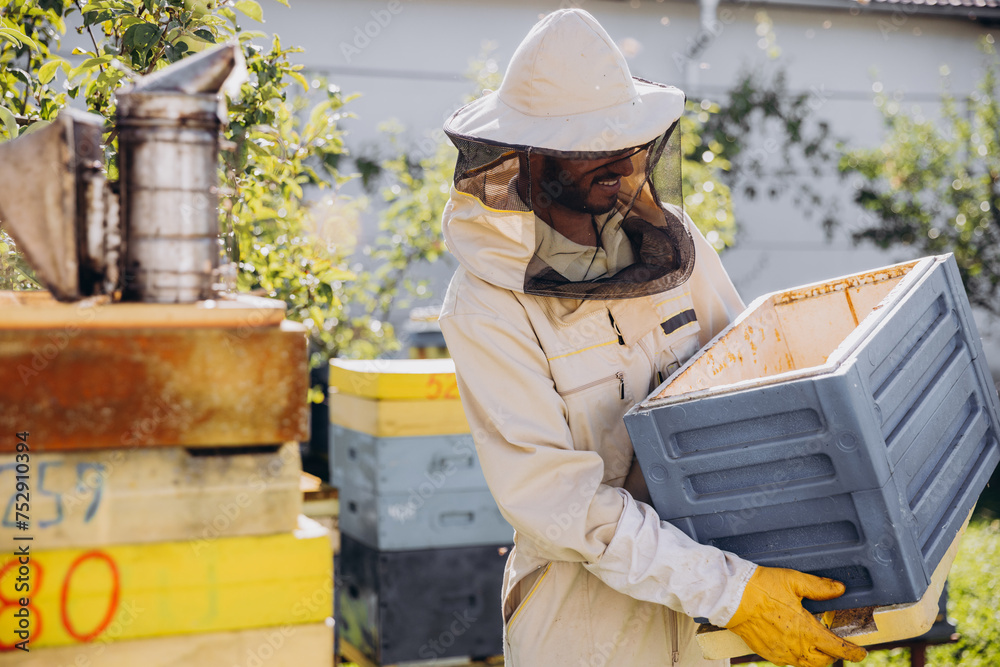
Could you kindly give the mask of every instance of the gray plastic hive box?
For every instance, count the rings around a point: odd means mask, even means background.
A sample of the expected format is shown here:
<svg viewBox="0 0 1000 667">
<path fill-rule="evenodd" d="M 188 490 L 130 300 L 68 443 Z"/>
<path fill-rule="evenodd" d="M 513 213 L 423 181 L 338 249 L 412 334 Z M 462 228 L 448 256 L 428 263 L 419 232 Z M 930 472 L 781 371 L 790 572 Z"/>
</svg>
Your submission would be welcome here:
<svg viewBox="0 0 1000 667">
<path fill-rule="evenodd" d="M 1000 460 L 998 402 L 954 258 L 947 254 L 758 298 L 740 317 L 624 418 L 657 513 L 699 542 L 714 545 L 764 565 L 787 567 L 844 581 L 848 592 L 833 601 L 805 603 L 813 611 L 907 603 L 921 599 L 933 572 Z"/>
<path fill-rule="evenodd" d="M 330 423 L 331 477 L 334 486 L 341 488 L 348 486 L 372 491 L 378 495 L 408 493 L 429 483 L 436 489 L 446 491 L 469 490 L 487 490 L 487 486 L 480 466 L 472 437 L 468 434 L 421 436 L 379 437 Z"/>
<path fill-rule="evenodd" d="M 377 495 L 371 491 L 348 485 L 340 489 L 339 500 L 340 504 L 339 527 L 342 533 L 350 536 L 375 549 L 394 551 L 399 550 L 498 544 L 512 542 L 514 531 L 501 514 L 488 489 L 465 491 L 444 491 L 425 483 L 407 493 Z"/>
</svg>

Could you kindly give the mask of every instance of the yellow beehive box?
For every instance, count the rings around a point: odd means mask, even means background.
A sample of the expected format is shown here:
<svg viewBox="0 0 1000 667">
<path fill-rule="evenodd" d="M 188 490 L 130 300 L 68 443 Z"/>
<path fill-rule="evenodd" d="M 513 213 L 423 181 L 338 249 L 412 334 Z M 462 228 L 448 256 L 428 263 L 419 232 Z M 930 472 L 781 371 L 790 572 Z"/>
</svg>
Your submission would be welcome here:
<svg viewBox="0 0 1000 667">
<path fill-rule="evenodd" d="M 24 637 L 16 635 L 21 597 L 26 598 L 28 640 L 31 650 L 44 647 L 259 628 L 323 622 L 332 612 L 332 552 L 327 530 L 303 516 L 297 532 L 278 535 L 211 539 L 34 552 L 27 540 L 14 543 L 28 546 L 30 553 L 23 559 L 8 553 L 0 558 L 0 650 L 9 650 Z"/>
<path fill-rule="evenodd" d="M 330 366 L 330 422 L 343 427 L 381 437 L 462 434 L 470 431 L 459 397 L 453 359 L 342 360 L 333 359 Z"/>
<path fill-rule="evenodd" d="M 331 392 L 329 399 L 330 420 L 333 424 L 379 437 L 438 435 L 447 435 L 469 433 L 470 429 L 460 400 L 454 399 L 427 401 L 378 400 Z"/>
<path fill-rule="evenodd" d="M 237 631 L 141 639 L 112 642 L 100 640 L 85 644 L 44 648 L 28 652 L 16 651 L 4 654 L 0 661 L 5 667 L 140 667 L 227 667 L 231 665 L 265 665 L 269 667 L 331 667 L 333 663 L 333 630 L 324 623 L 313 623 Z"/>
<path fill-rule="evenodd" d="M 295 529 L 302 504 L 299 482 L 301 467 L 298 442 L 277 446 L 239 448 L 191 449 L 175 447 L 30 453 L 30 466 L 21 468 L 32 472 L 34 493 L 30 493 L 30 525 L 34 550 L 45 551 L 75 547 L 205 539 L 236 536 L 286 533 Z M 0 454 L 0 491 L 8 495 L 0 495 L 0 541 L 10 545 L 18 534 L 14 501 L 18 465 L 15 454 Z"/>
<path fill-rule="evenodd" d="M 420 401 L 455 400 L 459 398 L 453 359 L 415 359 L 359 360 L 334 359 L 330 362 L 329 385 L 331 391 L 370 399 Z"/>
</svg>

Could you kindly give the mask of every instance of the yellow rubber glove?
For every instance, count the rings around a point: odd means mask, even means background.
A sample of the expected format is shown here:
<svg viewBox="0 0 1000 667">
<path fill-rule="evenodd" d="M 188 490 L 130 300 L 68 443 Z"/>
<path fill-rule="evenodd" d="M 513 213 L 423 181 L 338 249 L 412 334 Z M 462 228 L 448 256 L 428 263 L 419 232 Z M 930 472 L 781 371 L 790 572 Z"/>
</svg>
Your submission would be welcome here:
<svg viewBox="0 0 1000 667">
<path fill-rule="evenodd" d="M 844 593 L 845 587 L 841 582 L 802 573 L 794 570 L 759 566 L 748 582 L 736 612 L 726 627 L 741 637 L 754 652 L 776 665 L 793 665 L 797 667 L 826 667 L 841 658 L 855 663 L 867 657 L 866 650 L 837 636 L 818 622 L 801 604 L 803 597 L 815 600 L 825 600 L 838 597 Z"/>
</svg>

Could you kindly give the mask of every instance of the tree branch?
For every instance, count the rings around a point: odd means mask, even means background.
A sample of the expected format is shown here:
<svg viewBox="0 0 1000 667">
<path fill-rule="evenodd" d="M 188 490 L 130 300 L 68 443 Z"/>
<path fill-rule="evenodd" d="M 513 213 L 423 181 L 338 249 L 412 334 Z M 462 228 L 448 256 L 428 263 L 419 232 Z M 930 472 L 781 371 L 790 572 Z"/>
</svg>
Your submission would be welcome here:
<svg viewBox="0 0 1000 667">
<path fill-rule="evenodd" d="M 90 37 L 95 50 L 95 57 L 99 57 L 99 48 L 91 28 L 91 26 L 87 25 L 86 29 Z M 82 6 L 78 0 L 74 0 L 74 3 L 80 12 L 83 18 L 83 10 Z M 102 70 L 103 72 L 103 65 Z"/>
</svg>

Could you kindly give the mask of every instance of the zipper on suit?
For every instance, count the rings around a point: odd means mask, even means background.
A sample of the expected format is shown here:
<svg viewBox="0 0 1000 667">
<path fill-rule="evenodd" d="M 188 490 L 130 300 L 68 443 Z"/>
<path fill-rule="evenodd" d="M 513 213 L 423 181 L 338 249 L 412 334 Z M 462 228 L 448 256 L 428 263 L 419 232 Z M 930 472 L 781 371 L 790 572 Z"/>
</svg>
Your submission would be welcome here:
<svg viewBox="0 0 1000 667">
<path fill-rule="evenodd" d="M 572 395 L 592 388 L 604 384 L 609 383 L 617 379 L 619 383 L 620 392 L 620 397 L 624 400 L 624 374 L 621 370 L 612 375 L 595 381 L 593 381 L 560 394 L 564 397 Z"/>
<path fill-rule="evenodd" d="M 612 314 L 610 310 L 608 310 L 609 318 L 612 326 L 617 336 L 618 343 L 621 345 L 625 345 L 624 339 L 622 334 L 617 324 L 614 319 Z"/>
<path fill-rule="evenodd" d="M 671 665 L 675 665 L 680 662 L 679 647 L 679 628 L 677 612 L 668 608 L 667 612 L 669 620 L 671 639 Z"/>
</svg>

